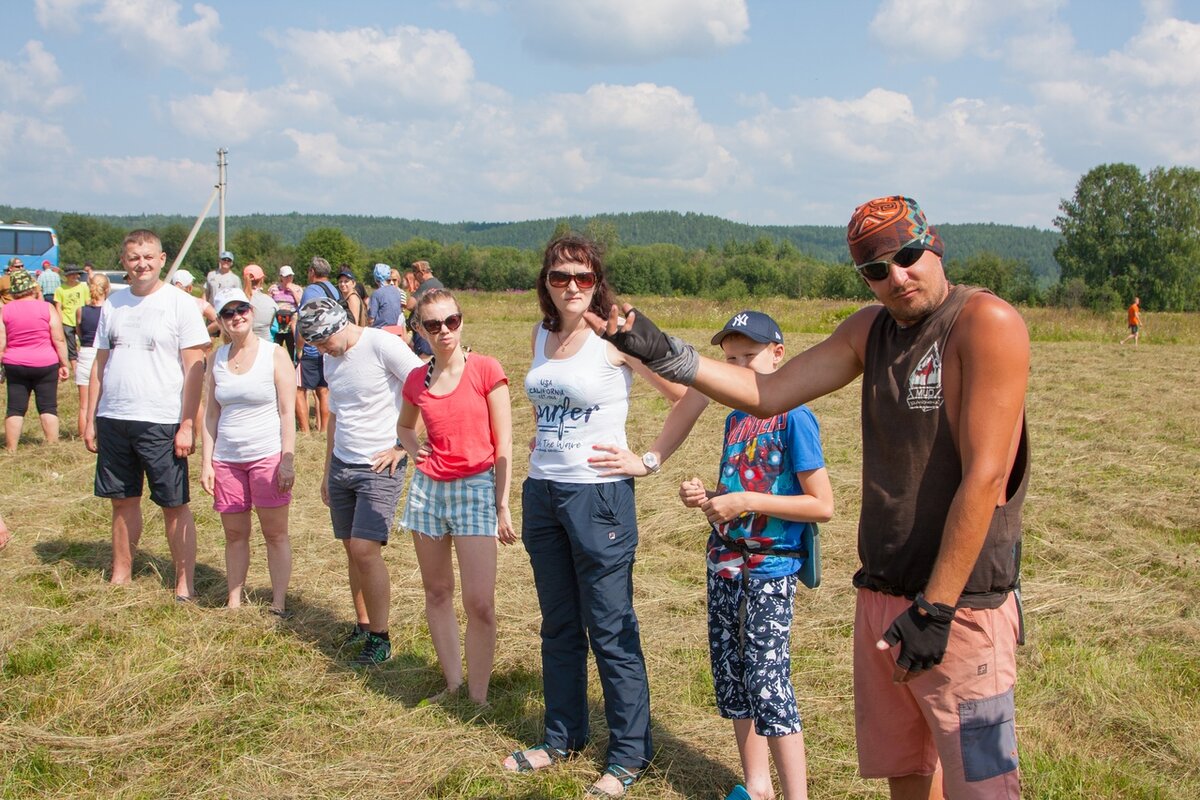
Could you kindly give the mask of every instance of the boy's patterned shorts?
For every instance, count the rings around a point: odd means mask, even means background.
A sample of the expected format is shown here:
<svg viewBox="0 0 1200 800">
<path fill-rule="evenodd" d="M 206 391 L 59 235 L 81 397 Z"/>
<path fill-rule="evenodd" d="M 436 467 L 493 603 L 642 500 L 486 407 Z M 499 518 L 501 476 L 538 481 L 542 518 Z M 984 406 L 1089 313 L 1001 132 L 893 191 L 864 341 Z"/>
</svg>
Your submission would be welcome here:
<svg viewBox="0 0 1200 800">
<path fill-rule="evenodd" d="M 795 574 L 771 579 L 751 579 L 747 608 L 744 655 L 739 640 L 738 604 L 743 590 L 740 578 L 726 579 L 709 574 L 707 582 L 710 655 L 718 713 L 726 719 L 753 719 L 756 733 L 763 736 L 782 736 L 800 732 L 802 727 L 790 676 L 790 631 L 797 578 Z"/>
</svg>

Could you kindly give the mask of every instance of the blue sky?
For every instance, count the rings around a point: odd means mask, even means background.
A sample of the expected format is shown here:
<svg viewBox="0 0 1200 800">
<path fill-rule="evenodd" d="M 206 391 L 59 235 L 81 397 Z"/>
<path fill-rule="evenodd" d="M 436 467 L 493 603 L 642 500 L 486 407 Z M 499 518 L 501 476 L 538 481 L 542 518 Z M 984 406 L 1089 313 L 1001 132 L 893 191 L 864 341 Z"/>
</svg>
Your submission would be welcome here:
<svg viewBox="0 0 1200 800">
<path fill-rule="evenodd" d="M 345 0 L 339 3 L 292 0 L 181 2 L 174 0 L 5 0 L 0 35 L 0 203 L 100 213 L 199 213 L 215 179 L 215 149 L 230 149 L 228 213 L 317 212 L 393 215 L 424 219 L 498 221 L 638 210 L 694 211 L 759 224 L 843 224 L 857 204 L 876 195 L 902 193 L 917 197 L 935 222 L 992 222 L 1051 227 L 1059 203 L 1088 169 L 1105 162 L 1200 167 L 1200 0 L 874 0 Z"/>
</svg>

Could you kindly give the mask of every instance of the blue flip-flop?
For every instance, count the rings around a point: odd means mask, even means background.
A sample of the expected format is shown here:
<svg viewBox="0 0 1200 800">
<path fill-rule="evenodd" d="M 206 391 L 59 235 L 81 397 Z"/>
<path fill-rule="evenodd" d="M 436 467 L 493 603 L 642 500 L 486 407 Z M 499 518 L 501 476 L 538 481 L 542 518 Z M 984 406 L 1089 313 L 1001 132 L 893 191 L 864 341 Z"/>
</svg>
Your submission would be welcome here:
<svg viewBox="0 0 1200 800">
<path fill-rule="evenodd" d="M 752 800 L 751 796 L 744 786 L 739 784 L 734 787 L 724 800 Z"/>
</svg>

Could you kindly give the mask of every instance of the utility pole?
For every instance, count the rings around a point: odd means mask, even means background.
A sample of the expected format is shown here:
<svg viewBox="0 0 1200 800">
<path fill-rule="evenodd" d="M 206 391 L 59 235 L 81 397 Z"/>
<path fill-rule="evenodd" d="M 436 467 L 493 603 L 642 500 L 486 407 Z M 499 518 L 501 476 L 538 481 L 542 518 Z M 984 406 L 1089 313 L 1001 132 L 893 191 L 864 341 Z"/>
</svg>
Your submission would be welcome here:
<svg viewBox="0 0 1200 800">
<path fill-rule="evenodd" d="M 225 220 L 226 171 L 227 164 L 226 157 L 228 152 L 227 148 L 222 147 L 217 150 L 218 160 L 219 177 L 217 186 L 219 199 L 218 208 L 218 252 L 226 251 Z"/>
<path fill-rule="evenodd" d="M 214 201 L 219 198 L 218 241 L 218 252 L 225 250 L 225 228 L 224 207 L 226 176 L 226 162 L 225 157 L 228 151 L 223 147 L 217 150 L 219 174 L 218 181 L 214 186 L 206 205 L 196 220 L 190 232 L 171 265 L 164 279 L 165 283 L 169 284 L 185 258 L 204 220 L 207 216 Z"/>
</svg>

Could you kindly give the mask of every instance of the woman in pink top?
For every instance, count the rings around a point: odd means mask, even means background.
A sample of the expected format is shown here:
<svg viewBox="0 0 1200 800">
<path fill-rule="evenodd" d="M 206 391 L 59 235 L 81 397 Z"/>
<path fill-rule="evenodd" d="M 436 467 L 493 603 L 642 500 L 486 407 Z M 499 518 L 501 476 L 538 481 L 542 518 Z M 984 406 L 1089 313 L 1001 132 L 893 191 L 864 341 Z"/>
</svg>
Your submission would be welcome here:
<svg viewBox="0 0 1200 800">
<path fill-rule="evenodd" d="M 45 442 L 57 442 L 60 424 L 57 415 L 57 382 L 68 380 L 69 364 L 61 316 L 55 306 L 43 300 L 37 283 L 26 270 L 16 270 L 10 273 L 12 301 L 0 308 L 0 361 L 4 368 L 8 386 L 5 426 L 6 449 L 11 452 L 16 451 L 31 393 L 35 395 Z"/>
<path fill-rule="evenodd" d="M 496 643 L 494 596 L 497 565 L 497 539 L 506 545 L 516 541 L 509 506 L 512 441 L 508 380 L 497 360 L 467 351 L 462 345 L 462 312 L 452 294 L 442 288 L 426 291 L 414 312 L 420 334 L 430 343 L 434 356 L 425 368 L 411 371 L 405 383 L 398 432 L 400 441 L 416 466 L 401 524 L 412 531 L 426 598 L 425 610 L 431 636 L 447 686 L 433 701 L 457 692 L 464 683 L 455 606 L 451 539 L 458 559 L 467 624 L 465 643 L 469 699 L 485 706 Z M 428 439 L 422 447 L 416 437 L 418 414 L 425 425 Z"/>
<path fill-rule="evenodd" d="M 295 283 L 294 272 L 291 266 L 284 265 L 279 268 L 279 279 L 267 289 L 267 294 L 276 304 L 276 327 L 278 331 L 275 337 L 275 343 L 285 346 L 290 357 L 294 363 L 296 359 L 295 346 L 295 315 L 300 303 L 302 292 L 301 288 Z"/>
</svg>

